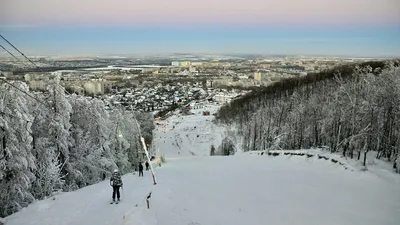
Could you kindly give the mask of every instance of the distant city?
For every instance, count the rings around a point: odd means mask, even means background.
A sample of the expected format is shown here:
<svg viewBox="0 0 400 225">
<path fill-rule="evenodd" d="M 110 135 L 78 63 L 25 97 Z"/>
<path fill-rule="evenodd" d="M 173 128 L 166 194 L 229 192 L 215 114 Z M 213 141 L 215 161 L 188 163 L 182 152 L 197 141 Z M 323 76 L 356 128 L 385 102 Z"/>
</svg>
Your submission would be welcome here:
<svg viewBox="0 0 400 225">
<path fill-rule="evenodd" d="M 235 55 L 227 56 L 175 54 L 171 55 L 133 57 L 123 56 L 97 57 L 31 57 L 33 62 L 20 61 L 10 58 L 0 58 L 0 78 L 10 80 L 21 80 L 26 82 L 32 91 L 46 92 L 47 83 L 57 75 L 61 76 L 61 83 L 66 89 L 70 93 L 103 99 L 108 107 L 120 105 L 130 110 L 154 112 L 165 110 L 176 105 L 184 105 L 194 101 L 213 101 L 222 104 L 252 89 L 266 86 L 285 78 L 304 76 L 310 73 L 315 73 L 348 63 L 360 62 L 370 60 L 357 58 L 338 58 L 299 56 L 281 56 Z"/>
</svg>

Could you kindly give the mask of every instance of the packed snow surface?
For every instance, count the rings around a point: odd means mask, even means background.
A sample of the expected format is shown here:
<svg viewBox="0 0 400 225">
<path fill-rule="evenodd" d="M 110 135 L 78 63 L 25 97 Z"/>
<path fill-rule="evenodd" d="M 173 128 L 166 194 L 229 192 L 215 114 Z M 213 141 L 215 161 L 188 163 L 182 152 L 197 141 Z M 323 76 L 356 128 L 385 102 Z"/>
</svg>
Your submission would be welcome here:
<svg viewBox="0 0 400 225">
<path fill-rule="evenodd" d="M 132 225 L 142 224 L 175 225 L 202 224 L 200 225 L 235 224 L 257 225 L 262 224 L 277 224 L 319 225 L 323 224 L 358 225 L 398 225 L 400 220 L 400 188 L 398 179 L 390 182 L 367 172 L 345 170 L 340 166 L 325 161 L 263 156 L 243 154 L 235 157 L 192 157 L 171 160 L 156 170 L 158 181 L 158 185 L 153 185 L 150 173 L 145 171 L 145 176 L 140 178 L 131 174 L 124 176 L 124 187 L 121 204 L 110 206 L 111 188 L 107 181 L 81 189 L 75 192 L 60 194 L 55 200 L 49 199 L 37 202 L 25 209 L 7 218 L 7 225 L 43 225 L 47 224 L 72 225 L 103 225 L 107 224 Z M 150 209 L 147 208 L 145 199 L 151 190 Z"/>
<path fill-rule="evenodd" d="M 122 201 L 117 205 L 110 205 L 112 189 L 107 181 L 83 188 L 74 192 L 60 194 L 55 197 L 33 203 L 28 207 L 6 218 L 6 225 L 261 225 L 265 224 L 274 225 L 400 225 L 400 177 L 388 170 L 376 170 L 360 171 L 359 167 L 348 165 L 344 166 L 329 160 L 321 160 L 316 157 L 302 157 L 282 155 L 275 157 L 259 152 L 243 153 L 228 157 L 216 156 L 208 157 L 211 143 L 218 147 L 224 136 L 224 129 L 211 123 L 213 116 L 202 116 L 202 110 L 209 110 L 211 114 L 217 109 L 216 105 L 191 111 L 195 114 L 189 116 L 173 115 L 165 121 L 159 121 L 154 136 L 157 147 L 161 154 L 165 154 L 167 162 L 156 168 L 157 185 L 153 185 L 150 172 L 145 171 L 143 178 L 134 173 L 123 176 L 124 188 L 122 192 Z M 147 208 L 146 198 L 151 191 L 150 209 Z M 338 161 L 347 161 L 338 157 Z"/>
</svg>

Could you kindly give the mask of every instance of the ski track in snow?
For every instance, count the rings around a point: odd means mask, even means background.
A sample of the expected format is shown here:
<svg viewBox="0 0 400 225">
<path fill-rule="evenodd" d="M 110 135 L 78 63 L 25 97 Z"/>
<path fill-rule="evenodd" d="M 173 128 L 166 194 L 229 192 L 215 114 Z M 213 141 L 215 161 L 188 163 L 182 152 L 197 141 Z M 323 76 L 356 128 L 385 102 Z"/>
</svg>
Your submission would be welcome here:
<svg viewBox="0 0 400 225">
<path fill-rule="evenodd" d="M 202 110 L 196 110 L 194 115 L 186 116 L 183 120 L 177 116 L 173 116 L 166 121 L 159 121 L 167 125 L 163 128 L 159 127 L 155 132 L 155 137 L 161 153 L 165 154 L 168 163 L 156 168 L 157 185 L 153 185 L 150 171 L 144 171 L 144 177 L 130 174 L 123 176 L 124 189 L 121 193 L 121 202 L 117 205 L 110 205 L 112 190 L 108 180 L 73 192 L 57 195 L 55 200 L 50 199 L 39 201 L 20 211 L 6 218 L 6 225 L 162 225 L 286 225 L 290 224 L 303 225 L 400 225 L 400 176 L 393 175 L 388 171 L 378 171 L 383 177 L 371 172 L 344 170 L 342 166 L 314 158 L 280 156 L 273 157 L 242 153 L 232 157 L 224 157 L 220 156 L 208 157 L 211 143 L 217 148 L 223 136 L 223 129 L 211 124 L 211 116 L 205 117 L 200 114 Z M 147 209 L 146 197 L 151 192 L 150 209 Z"/>
<path fill-rule="evenodd" d="M 140 178 L 131 174 L 123 176 L 124 190 L 121 190 L 121 201 L 118 205 L 114 204 L 110 205 L 112 190 L 108 180 L 97 184 L 80 189 L 74 192 L 63 193 L 56 196 L 56 200 L 48 199 L 34 203 L 17 213 L 7 217 L 7 225 L 11 224 L 36 225 L 49 225 L 96 224 L 118 224 L 118 221 L 122 221 L 124 214 L 137 208 L 142 208 L 146 207 L 145 199 L 149 192 L 152 190 L 153 186 L 149 172 L 145 171 L 147 177 L 146 181 L 141 176 Z"/>
<path fill-rule="evenodd" d="M 285 157 L 270 158 L 245 154 L 234 157 L 194 157 L 171 160 L 156 170 L 158 181 L 158 185 L 153 185 L 150 173 L 145 171 L 145 177 L 124 176 L 125 188 L 120 205 L 109 205 L 111 189 L 107 181 L 74 192 L 58 195 L 56 202 L 50 199 L 38 202 L 7 218 L 7 225 L 30 225 L 44 224 L 77 225 L 104 225 L 108 224 L 127 225 L 139 224 L 154 225 L 181 225 L 196 224 L 200 225 L 235 224 L 247 224 L 251 225 L 268 224 L 284 225 L 288 224 L 311 225 L 329 224 L 352 225 L 397 225 L 400 220 L 400 203 L 399 186 L 368 173 L 357 171 L 353 172 L 341 169 L 336 165 L 322 161 L 310 162 L 303 160 L 289 160 Z M 151 190 L 152 194 L 150 202 L 150 209 L 147 209 L 145 199 Z"/>
<path fill-rule="evenodd" d="M 154 134 L 154 140 L 155 144 L 166 157 L 181 157 L 204 156 L 209 156 L 212 143 L 216 148 L 220 145 L 226 131 L 212 122 L 215 116 L 203 116 L 203 111 L 209 110 L 211 114 L 217 112 L 219 105 L 205 105 L 203 108 L 192 110 L 193 114 L 184 116 L 180 115 L 173 115 L 164 121 L 155 121 L 164 125 L 157 125 Z"/>
</svg>

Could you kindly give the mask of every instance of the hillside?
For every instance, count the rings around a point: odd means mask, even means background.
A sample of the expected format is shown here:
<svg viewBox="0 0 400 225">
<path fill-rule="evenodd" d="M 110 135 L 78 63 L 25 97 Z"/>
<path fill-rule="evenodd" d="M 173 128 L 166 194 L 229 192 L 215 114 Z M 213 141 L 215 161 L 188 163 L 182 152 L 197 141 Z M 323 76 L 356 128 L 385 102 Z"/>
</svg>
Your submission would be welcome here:
<svg viewBox="0 0 400 225">
<path fill-rule="evenodd" d="M 207 156 L 210 155 L 211 144 L 217 147 L 221 144 L 223 137 L 227 135 L 226 130 L 222 127 L 217 125 L 213 122 L 214 118 L 212 114 L 216 113 L 220 105 L 206 104 L 200 108 L 192 109 L 190 115 L 183 115 L 177 111 L 171 116 L 165 120 L 155 121 L 156 127 L 154 131 L 154 137 L 153 141 L 156 149 L 158 149 L 159 153 L 164 155 L 168 158 L 173 157 Z M 211 115 L 205 116 L 203 115 L 203 111 L 209 111 Z"/>
<path fill-rule="evenodd" d="M 122 201 L 117 205 L 110 205 L 112 189 L 108 180 L 71 192 L 62 193 L 40 201 L 36 201 L 20 211 L 5 218 L 6 225 L 48 225 L 53 224 L 76 225 L 193 225 L 240 224 L 257 225 L 261 224 L 284 225 L 288 224 L 311 225 L 329 224 L 354 225 L 373 225 L 377 224 L 396 225 L 400 219 L 398 210 L 400 206 L 400 177 L 390 172 L 391 167 L 379 160 L 374 160 L 376 152 L 368 152 L 368 170 L 363 169 L 359 162 L 319 149 L 305 149 L 298 151 L 257 151 L 238 153 L 233 156 L 209 156 L 211 143 L 217 146 L 228 133 L 227 128 L 212 123 L 213 116 L 202 116 L 202 110 L 208 110 L 212 113 L 218 109 L 218 105 L 204 105 L 204 107 L 192 110 L 192 115 L 181 115 L 177 112 L 165 120 L 155 121 L 156 129 L 153 133 L 154 143 L 159 153 L 165 156 L 166 162 L 159 167 L 154 162 L 157 184 L 153 185 L 151 173 L 144 170 L 144 177 L 138 177 L 137 173 L 129 173 L 123 177 Z M 145 202 L 150 192 L 149 209 Z"/>
<path fill-rule="evenodd" d="M 311 74 L 307 76 L 280 81 L 260 91 L 254 92 L 221 108 L 218 113 L 218 121 L 222 124 L 228 124 L 237 128 L 237 135 L 244 138 L 240 146 L 245 151 L 271 149 L 296 149 L 325 146 L 332 152 L 341 152 L 344 156 L 355 157 L 362 160 L 361 155 L 371 150 L 379 151 L 377 158 L 386 158 L 396 167 L 395 160 L 399 157 L 400 141 L 400 108 L 400 76 L 399 61 L 384 62 L 370 62 L 357 65 L 347 65 L 317 74 Z"/>
</svg>

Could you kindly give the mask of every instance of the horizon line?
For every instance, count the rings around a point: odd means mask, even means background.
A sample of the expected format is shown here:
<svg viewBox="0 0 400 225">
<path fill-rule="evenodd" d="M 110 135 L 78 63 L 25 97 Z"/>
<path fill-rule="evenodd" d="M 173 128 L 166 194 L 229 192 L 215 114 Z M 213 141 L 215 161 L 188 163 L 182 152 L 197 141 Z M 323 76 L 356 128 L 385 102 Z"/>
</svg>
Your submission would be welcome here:
<svg viewBox="0 0 400 225">
<path fill-rule="evenodd" d="M 249 55 L 265 57 L 318 57 L 341 58 L 354 58 L 387 59 L 395 59 L 400 58 L 400 54 L 396 55 L 390 54 L 384 54 L 377 56 L 370 55 L 334 54 L 326 54 L 288 53 L 256 53 L 246 52 L 228 53 L 194 52 L 167 52 L 151 53 L 140 52 L 136 53 L 103 53 L 73 54 L 64 54 L 46 53 L 38 54 L 40 53 L 30 54 L 24 54 L 28 57 L 62 57 L 66 58 L 83 57 L 94 57 L 92 58 L 101 57 L 121 57 L 144 56 L 158 56 L 162 55 L 169 56 L 189 55 L 193 55 L 226 56 L 249 56 Z M 4 52 L 0 52 L 0 58 L 9 58 L 14 59 L 13 57 Z M 5 54 L 4 56 L 1 54 Z"/>
</svg>

